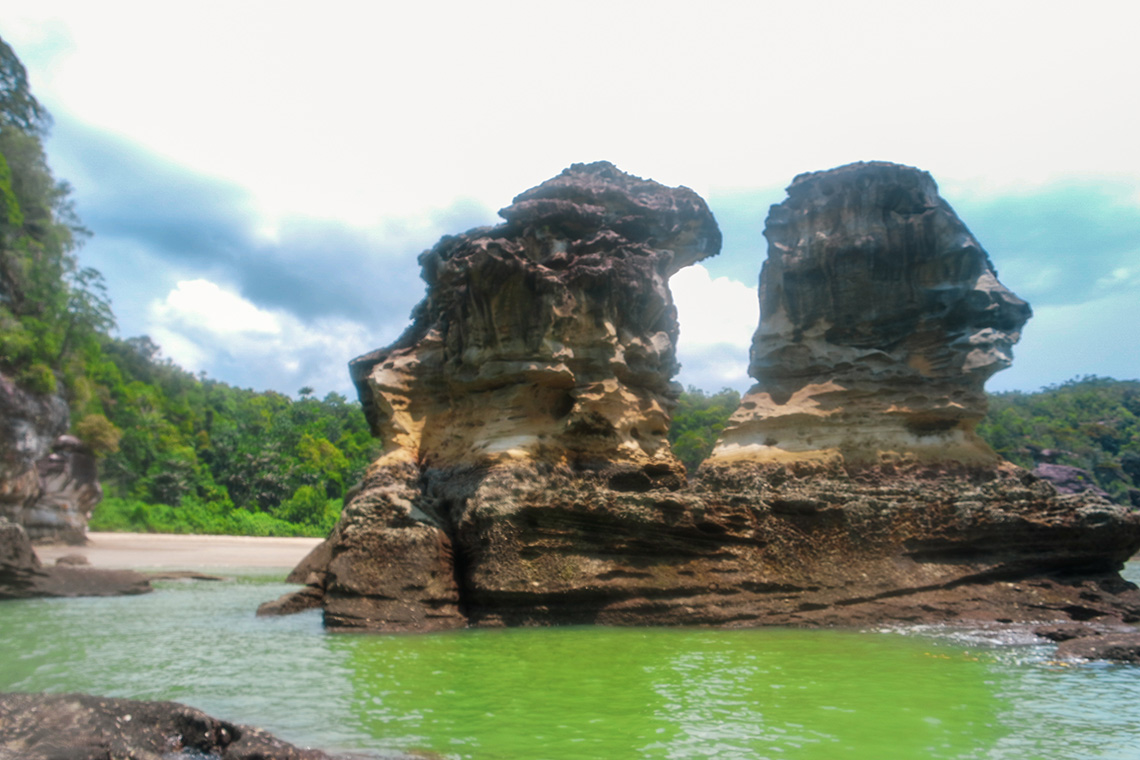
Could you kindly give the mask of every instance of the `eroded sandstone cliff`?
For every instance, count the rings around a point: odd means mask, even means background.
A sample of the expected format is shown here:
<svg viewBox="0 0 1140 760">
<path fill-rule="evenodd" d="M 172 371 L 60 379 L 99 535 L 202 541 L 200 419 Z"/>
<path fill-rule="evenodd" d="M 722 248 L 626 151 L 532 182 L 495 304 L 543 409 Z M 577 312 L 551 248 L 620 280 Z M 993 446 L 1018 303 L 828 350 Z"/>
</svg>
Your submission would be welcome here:
<svg viewBox="0 0 1140 760">
<path fill-rule="evenodd" d="M 0 516 L 22 526 L 33 540 L 80 544 L 86 542 L 86 527 L 92 511 L 102 497 L 94 455 L 74 437 L 65 435 L 68 427 L 68 405 L 59 395 L 36 395 L 23 390 L 0 373 Z"/>
<path fill-rule="evenodd" d="M 666 442 L 670 410 L 679 390 L 673 383 L 678 320 L 666 282 L 676 270 L 720 251 L 720 232 L 704 201 L 687 188 L 672 189 L 622 173 L 609 163 L 576 164 L 558 176 L 522 194 L 500 213 L 505 223 L 446 238 L 419 258 L 429 294 L 414 310 L 412 327 L 391 347 L 354 359 L 350 367 L 371 425 L 387 446 L 330 538 L 331 551 L 312 579 L 322 590 L 326 621 L 334 627 L 434 628 L 464 625 L 480 599 L 493 608 L 541 587 L 522 565 L 513 565 L 529 519 L 525 493 L 542 496 L 559 477 L 625 491 L 680 487 L 685 472 Z"/>
<path fill-rule="evenodd" d="M 0 372 L 0 515 L 23 525 L 23 512 L 32 506 L 43 492 L 36 464 L 50 453 L 53 442 L 68 429 L 68 408 L 66 402 L 59 396 L 40 396 L 26 392 Z"/>
<path fill-rule="evenodd" d="M 337 629 L 428 630 L 472 624 L 858 624 L 897 620 L 1140 620 L 1140 595 L 1115 572 L 1140 545 L 1140 517 L 1095 495 L 1068 496 L 996 457 L 972 431 L 984 412 L 983 381 L 1005 365 L 1030 308 L 998 283 L 987 256 L 921 171 L 890 164 L 861 164 L 799 177 L 768 219 L 769 257 L 761 280 L 762 318 L 751 358 L 757 380 L 711 458 L 689 482 L 667 445 L 677 323 L 666 284 L 669 274 L 718 250 L 720 239 L 711 215 L 696 194 L 633 178 L 603 163 L 576 166 L 516 198 L 500 225 L 446 238 L 420 258 L 429 290 L 405 335 L 392 346 L 353 361 L 352 372 L 373 428 L 387 444 L 331 536 L 291 576 L 308 588 L 263 609 L 270 613 L 323 605 L 326 624 Z"/>
</svg>

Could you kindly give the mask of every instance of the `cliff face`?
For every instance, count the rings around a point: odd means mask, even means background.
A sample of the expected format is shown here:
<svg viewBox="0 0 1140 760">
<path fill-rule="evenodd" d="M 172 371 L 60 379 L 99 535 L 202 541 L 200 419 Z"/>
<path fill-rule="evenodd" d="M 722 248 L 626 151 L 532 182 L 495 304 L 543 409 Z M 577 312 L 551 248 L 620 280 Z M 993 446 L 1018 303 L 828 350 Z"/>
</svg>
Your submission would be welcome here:
<svg viewBox="0 0 1140 760">
<path fill-rule="evenodd" d="M 94 457 L 73 437 L 64 435 L 68 427 L 68 406 L 60 396 L 39 396 L 25 392 L 0 373 L 0 516 L 24 528 L 33 540 L 56 540 L 74 543 L 84 543 L 87 523 L 94 506 L 103 498 Z"/>
<path fill-rule="evenodd" d="M 765 232 L 770 249 L 760 277 L 761 322 L 752 342 L 750 373 L 758 382 L 745 398 L 714 452 L 713 462 L 742 458 L 752 461 L 830 460 L 866 464 L 888 461 L 951 461 L 993 465 L 1000 460 L 973 431 L 986 412 L 984 381 L 1011 362 L 1011 349 L 1031 313 L 1029 306 L 1001 284 L 985 251 L 938 193 L 932 177 L 918 169 L 880 162 L 854 165 L 798 176 L 788 189 L 788 200 L 771 208 Z"/>
<path fill-rule="evenodd" d="M 307 589 L 262 609 L 268 613 L 323 605 L 327 626 L 340 629 L 425 630 L 474 624 L 858 624 L 897 620 L 1140 619 L 1140 595 L 1115 572 L 1140 546 L 1140 516 L 1094 495 L 1067 496 L 995 456 L 972 431 L 984 411 L 983 380 L 1005 364 L 1030 309 L 998 283 L 986 255 L 921 171 L 888 164 L 855 165 L 798 178 L 769 219 L 770 256 L 761 279 L 762 320 L 752 352 L 754 387 L 708 461 L 688 484 L 666 441 L 677 326 L 666 283 L 669 274 L 719 248 L 715 223 L 699 197 L 622 174 L 608 164 L 579 165 L 515 199 L 502 225 L 446 238 L 420 258 L 429 289 L 407 333 L 393 346 L 355 360 L 351 368 L 373 427 L 387 445 L 330 537 L 291 576 Z"/>
<path fill-rule="evenodd" d="M 0 515 L 19 523 L 23 510 L 32 505 L 41 493 L 36 463 L 48 455 L 56 438 L 66 432 L 68 423 L 68 408 L 63 399 L 56 396 L 40 397 L 23 391 L 0 373 Z"/>
</svg>

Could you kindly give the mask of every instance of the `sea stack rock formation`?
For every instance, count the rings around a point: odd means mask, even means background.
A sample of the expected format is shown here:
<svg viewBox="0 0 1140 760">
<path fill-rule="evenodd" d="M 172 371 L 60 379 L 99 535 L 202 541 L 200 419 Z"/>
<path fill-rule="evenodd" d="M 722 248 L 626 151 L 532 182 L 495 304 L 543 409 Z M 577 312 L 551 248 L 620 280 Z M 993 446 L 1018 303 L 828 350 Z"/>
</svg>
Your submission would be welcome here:
<svg viewBox="0 0 1140 760">
<path fill-rule="evenodd" d="M 761 322 L 752 342 L 750 373 L 758 382 L 744 400 L 715 450 L 714 462 L 741 457 L 751 461 L 819 460 L 857 464 L 929 460 L 994 465 L 999 458 L 973 431 L 986 412 L 985 380 L 1011 363 L 1011 350 L 1031 312 L 1029 306 L 1001 284 L 985 251 L 937 191 L 930 174 L 908 167 L 875 161 L 797 176 L 788 190 L 788 200 L 770 209 L 765 232 L 770 249 L 760 277 Z"/>
<path fill-rule="evenodd" d="M 1140 621 L 1140 594 L 1116 572 L 1140 546 L 1140 516 L 1093 494 L 1059 495 L 1051 485 L 999 459 L 973 432 L 985 411 L 984 380 L 1007 363 L 1030 308 L 999 283 L 986 254 L 921 171 L 891 164 L 860 164 L 798 177 L 768 220 L 769 257 L 761 280 L 762 318 L 752 353 L 751 372 L 758 382 L 695 477 L 678 463 L 667 444 L 678 328 L 667 285 L 668 275 L 719 250 L 720 234 L 704 202 L 686 188 L 668 189 L 601 164 L 579 165 L 516 198 L 500 225 L 446 238 L 419 257 L 429 292 L 396 344 L 354 360 L 350 367 L 370 422 L 386 446 L 330 536 L 290 576 L 307 588 L 263 607 L 264 614 L 321 606 L 330 629 L 420 631 L 468 625 L 562 624 L 859 625 L 892 621 Z"/>
<path fill-rule="evenodd" d="M 674 271 L 719 252 L 721 233 L 703 200 L 687 188 L 673 189 L 623 173 L 607 162 L 576 166 L 522 194 L 500 213 L 505 223 L 445 238 L 419 258 L 429 294 L 414 310 L 412 326 L 394 345 L 355 359 L 349 366 L 373 430 L 387 445 L 327 543 L 295 575 L 320 591 L 290 605 L 323 597 L 326 623 L 335 628 L 427 629 L 462 625 L 485 616 L 500 622 L 521 622 L 546 604 L 553 587 L 577 593 L 578 581 L 615 571 L 611 564 L 562 549 L 548 551 L 545 541 L 561 542 L 581 524 L 603 533 L 624 519 L 605 503 L 616 494 L 681 488 L 686 473 L 666 442 L 671 408 L 680 388 L 673 383 L 678 325 L 667 282 Z"/>
<path fill-rule="evenodd" d="M 1018 621 L 1064 617 L 1095 619 L 1140 617 L 1140 596 L 1116 572 L 1140 547 L 1140 515 L 1097 494 L 1061 495 L 1052 485 L 998 457 L 974 432 L 986 411 L 985 380 L 1011 363 L 1011 348 L 1032 311 L 1000 282 L 986 252 L 942 198 L 929 174 L 910 167 L 874 161 L 796 176 L 784 202 L 771 208 L 765 232 L 770 247 L 760 278 L 761 321 L 751 349 L 750 374 L 757 380 L 700 470 L 697 484 L 710 512 L 736 516 L 757 546 L 738 586 L 760 583 L 787 589 L 785 600 L 772 593 L 750 606 L 769 620 L 842 624 L 888 620 L 943 620 L 960 618 Z"/>
</svg>

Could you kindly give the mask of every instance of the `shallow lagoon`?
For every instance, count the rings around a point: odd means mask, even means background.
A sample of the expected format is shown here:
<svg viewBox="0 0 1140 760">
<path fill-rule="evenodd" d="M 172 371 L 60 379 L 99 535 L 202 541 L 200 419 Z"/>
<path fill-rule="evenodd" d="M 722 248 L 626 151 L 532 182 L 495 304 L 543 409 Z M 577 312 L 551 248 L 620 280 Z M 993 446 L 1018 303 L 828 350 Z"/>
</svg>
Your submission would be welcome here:
<svg viewBox="0 0 1140 760">
<path fill-rule="evenodd" d="M 316 611 L 289 618 L 254 618 L 256 605 L 289 589 L 274 577 L 240 576 L 228 582 L 160 582 L 156 593 L 136 598 L 11 601 L 0 606 L 0 691 L 80 691 L 111 696 L 182 701 L 225 719 L 261 726 L 292 742 L 334 750 L 429 749 L 451 758 L 493 759 L 574 758 L 887 758 L 1134 759 L 1140 746 L 1140 667 L 1051 662 L 1052 647 L 1030 643 L 1009 644 L 985 633 L 930 628 L 906 632 L 571 628 L 461 631 L 436 635 L 325 635 Z"/>
</svg>

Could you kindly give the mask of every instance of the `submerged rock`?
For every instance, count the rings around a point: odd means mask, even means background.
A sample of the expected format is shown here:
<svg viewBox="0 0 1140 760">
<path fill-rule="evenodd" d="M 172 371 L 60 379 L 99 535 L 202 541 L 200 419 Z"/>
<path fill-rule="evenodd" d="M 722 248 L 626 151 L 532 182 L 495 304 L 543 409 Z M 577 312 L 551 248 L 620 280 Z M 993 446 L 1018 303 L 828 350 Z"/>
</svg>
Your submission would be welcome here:
<svg viewBox="0 0 1140 760">
<path fill-rule="evenodd" d="M 667 276 L 719 249 L 715 220 L 695 193 L 633 178 L 603 163 L 577 166 L 517 198 L 502 214 L 507 223 L 446 238 L 420 258 L 429 291 L 408 331 L 392 346 L 354 360 L 350 366 L 371 424 L 387 445 L 331 535 L 290 577 L 307 588 L 261 610 L 267 614 L 321 605 L 329 628 L 420 631 L 468 625 L 559 624 L 843 625 L 964 618 L 1001 621 L 1140 620 L 1140 594 L 1116 572 L 1140 545 L 1140 517 L 1093 494 L 1066 496 L 996 456 L 973 432 L 985 409 L 984 380 L 1005 365 L 1030 308 L 998 283 L 988 257 L 922 171 L 889 164 L 860 164 L 798 178 L 769 218 L 770 252 L 761 283 L 762 319 L 751 357 L 757 386 L 746 396 L 707 464 L 688 482 L 666 439 L 673 400 L 677 327 Z"/>
<path fill-rule="evenodd" d="M 53 695 L 10 693 L 0 695 L 0 758 L 19 758 L 23 760 L 95 760 L 105 758 L 120 760 L 154 760 L 158 758 L 213 758 L 220 760 L 336 760 L 331 756 L 316 750 L 300 748 L 282 741 L 261 730 L 216 719 L 198 710 L 176 703 L 98 697 L 80 694 Z"/>
</svg>

